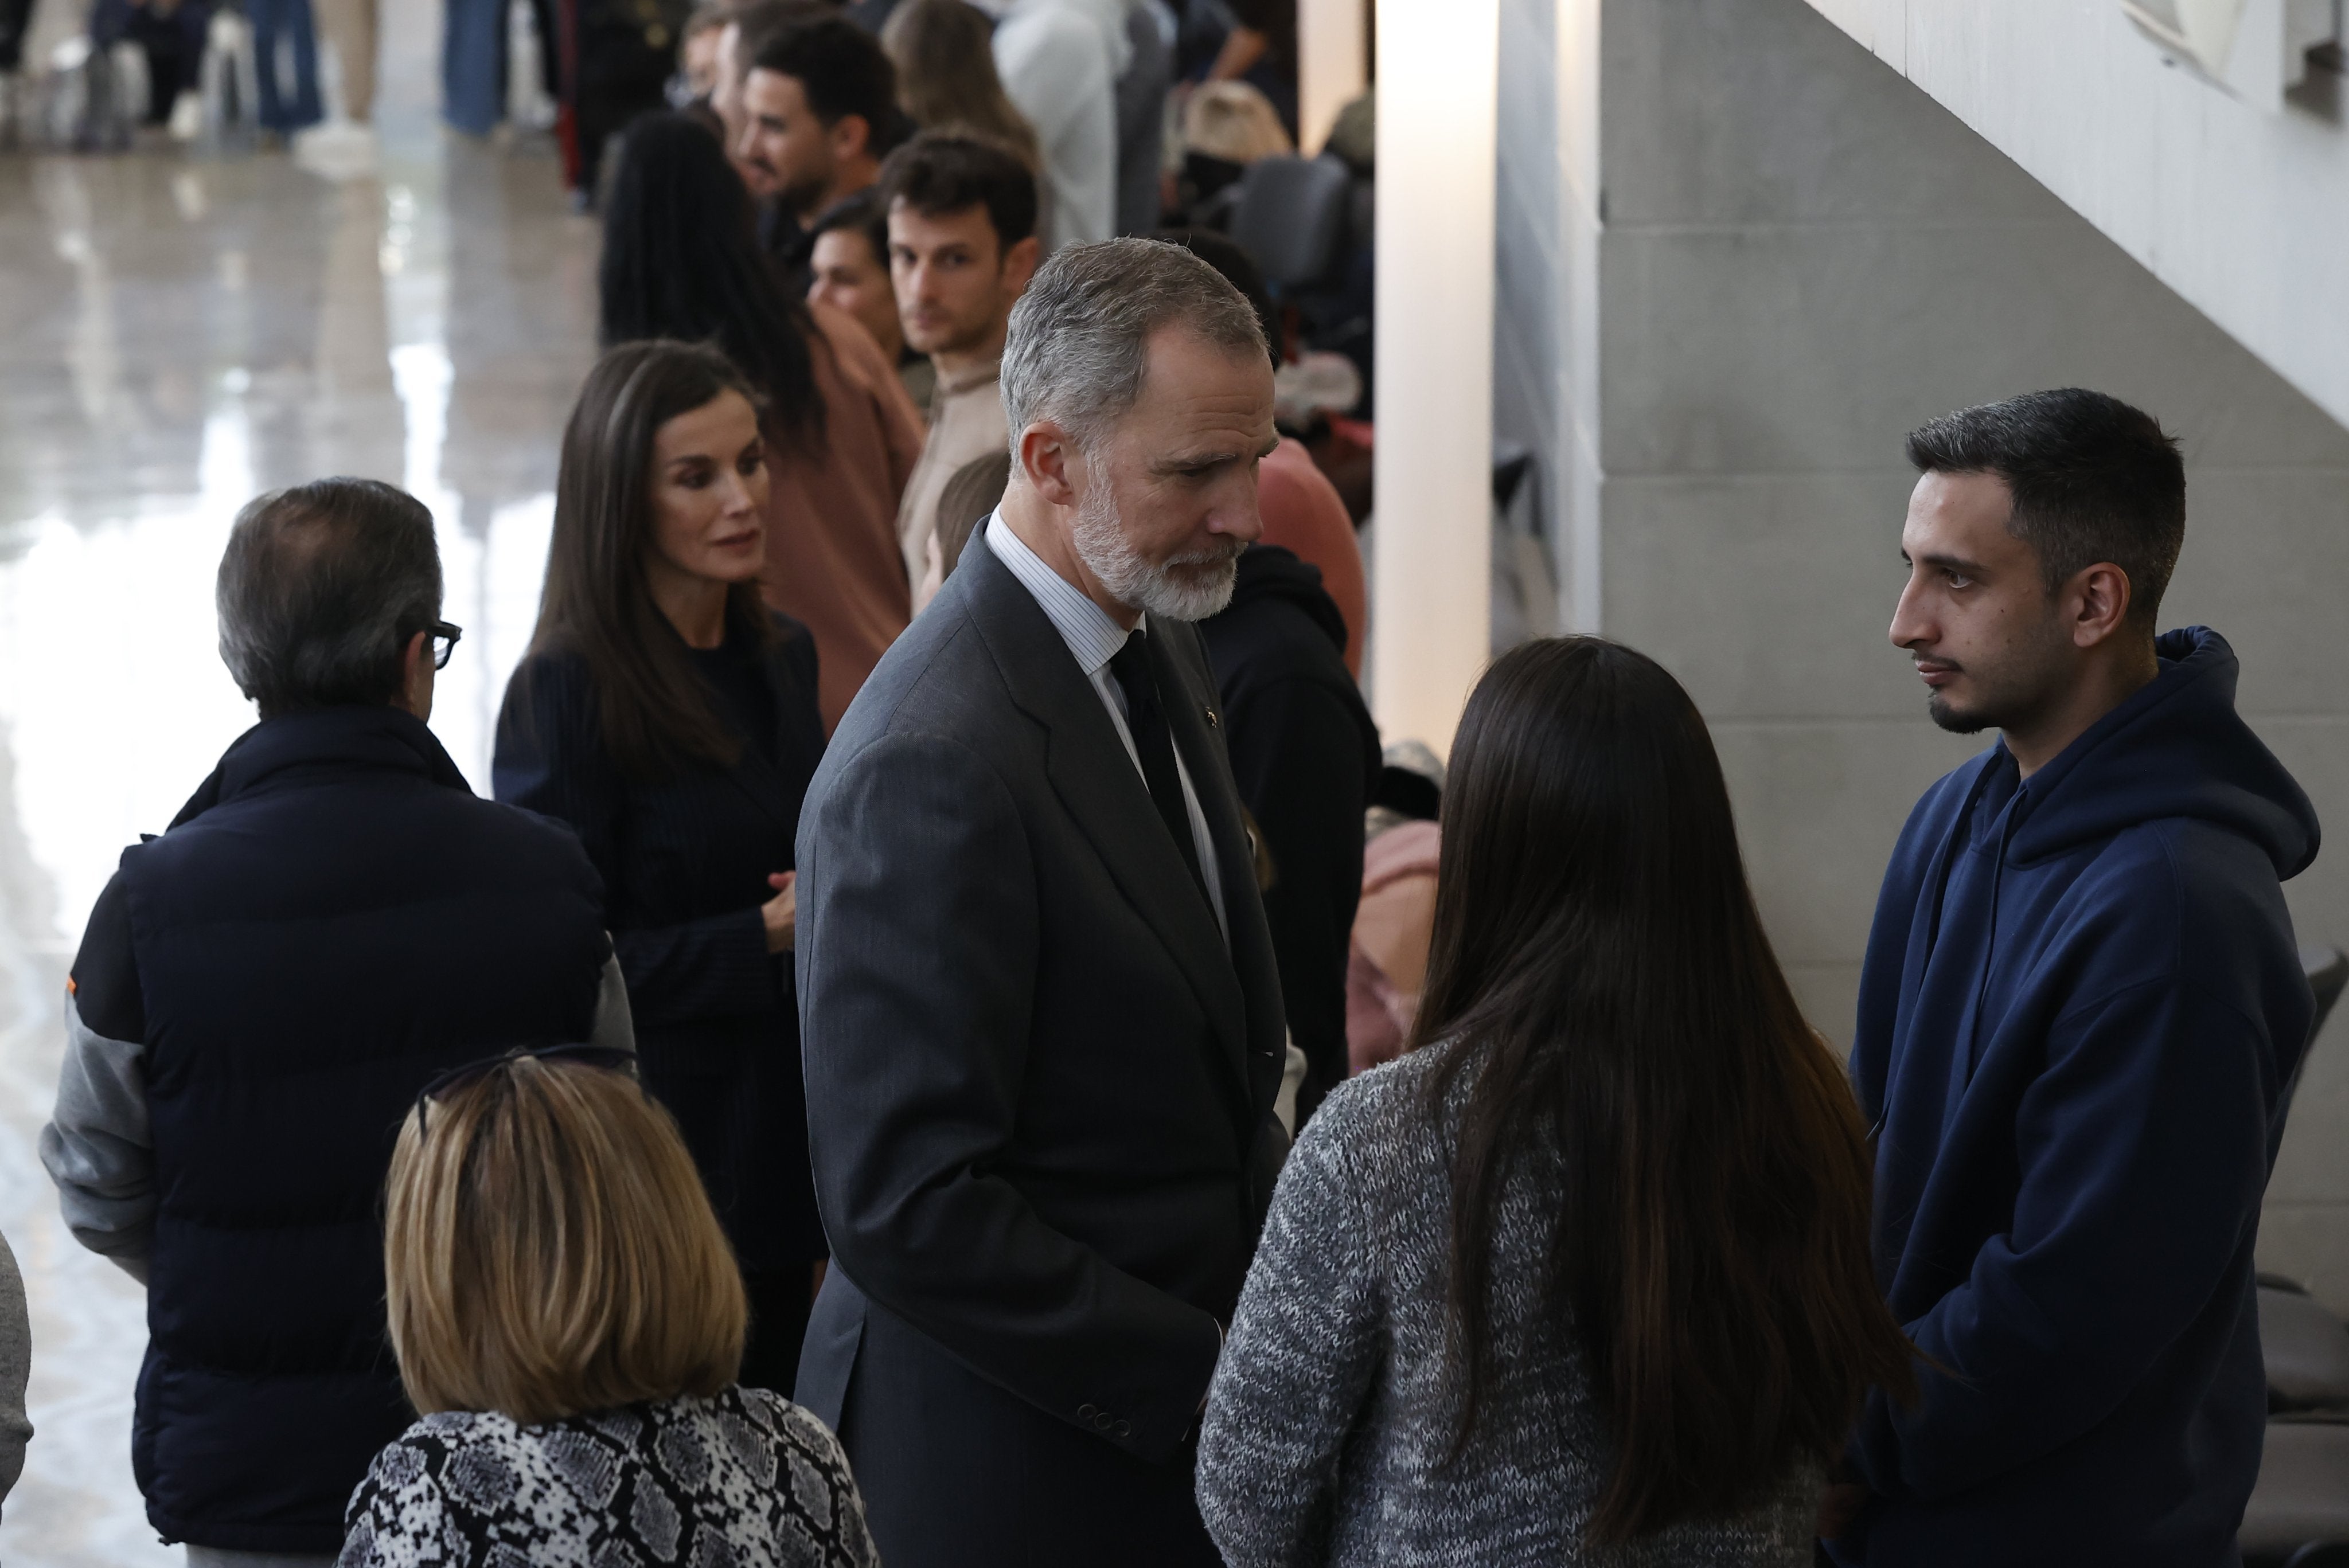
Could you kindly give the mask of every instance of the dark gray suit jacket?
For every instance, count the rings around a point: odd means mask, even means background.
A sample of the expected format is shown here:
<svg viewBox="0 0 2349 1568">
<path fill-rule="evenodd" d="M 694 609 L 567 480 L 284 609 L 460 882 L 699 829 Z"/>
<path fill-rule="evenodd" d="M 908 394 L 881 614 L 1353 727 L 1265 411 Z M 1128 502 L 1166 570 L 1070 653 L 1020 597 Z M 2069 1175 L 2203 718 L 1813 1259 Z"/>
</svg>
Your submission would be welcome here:
<svg viewBox="0 0 2349 1568">
<path fill-rule="evenodd" d="M 1205 655 L 1191 626 L 1152 621 L 1148 641 L 1174 732 L 1213 834 L 1230 928 L 1229 950 L 1098 696 L 1040 607 L 983 541 L 976 539 L 939 596 L 885 657 L 840 725 L 809 794 L 798 842 L 798 967 L 813 1171 L 834 1261 L 807 1337 L 798 1398 L 836 1427 L 876 1308 L 1028 1406 L 1145 1460 L 1174 1455 L 1194 1420 L 1255 1245 L 1286 1141 L 1271 1112 L 1284 1059 L 1282 1000 Z M 944 1387 L 926 1393 L 923 1442 L 953 1442 Z"/>
</svg>

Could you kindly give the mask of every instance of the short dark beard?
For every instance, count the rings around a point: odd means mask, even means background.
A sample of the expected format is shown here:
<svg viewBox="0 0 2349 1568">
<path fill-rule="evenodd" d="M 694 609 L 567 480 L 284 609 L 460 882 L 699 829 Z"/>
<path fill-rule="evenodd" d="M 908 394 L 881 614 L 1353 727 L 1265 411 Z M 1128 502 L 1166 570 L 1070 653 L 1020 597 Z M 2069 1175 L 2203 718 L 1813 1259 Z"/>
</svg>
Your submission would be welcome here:
<svg viewBox="0 0 2349 1568">
<path fill-rule="evenodd" d="M 1990 692 L 1981 705 L 1971 709 L 1958 709 L 1938 690 L 1928 697 L 1928 714 L 1935 725 L 1946 732 L 1970 736 L 1992 727 L 2007 732 L 2019 727 L 2031 728 L 2056 699 L 2056 694 L 2042 687 L 2033 689 L 2007 689 Z"/>
<path fill-rule="evenodd" d="M 1929 717 L 1937 727 L 1946 732 L 1963 735 L 1971 735 L 1992 727 L 1996 721 L 1982 714 L 1959 711 L 1952 707 L 1936 691 L 1929 696 L 1927 705 Z"/>
</svg>

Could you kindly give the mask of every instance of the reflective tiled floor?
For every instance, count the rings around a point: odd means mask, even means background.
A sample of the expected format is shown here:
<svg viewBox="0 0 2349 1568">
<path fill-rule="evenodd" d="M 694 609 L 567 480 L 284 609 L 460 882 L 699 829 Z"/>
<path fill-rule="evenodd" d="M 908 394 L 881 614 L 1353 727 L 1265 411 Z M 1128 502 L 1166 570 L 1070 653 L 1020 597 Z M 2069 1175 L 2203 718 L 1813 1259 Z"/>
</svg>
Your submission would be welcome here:
<svg viewBox="0 0 2349 1568">
<path fill-rule="evenodd" d="M 212 580 L 232 516 L 257 490 L 334 472 L 400 481 L 438 516 L 451 618 L 467 634 L 440 686 L 433 727 L 477 786 L 485 788 L 489 728 L 502 682 L 530 633 L 543 562 L 557 438 L 569 398 L 592 355 L 594 229 L 565 211 L 551 146 L 471 144 L 436 129 L 430 98 L 437 5 L 388 5 L 381 152 L 371 170 L 329 178 L 280 153 L 227 157 L 166 150 L 87 159 L 0 153 L 0 1224 L 26 1273 L 34 1318 L 33 1439 L 25 1476 L 0 1516 L 0 1560 L 13 1567 L 178 1562 L 146 1526 L 128 1465 L 130 1393 L 144 1340 L 142 1291 L 65 1235 L 34 1146 L 54 1095 L 62 982 L 83 918 L 126 841 L 160 830 L 252 716 L 215 655 Z"/>
</svg>

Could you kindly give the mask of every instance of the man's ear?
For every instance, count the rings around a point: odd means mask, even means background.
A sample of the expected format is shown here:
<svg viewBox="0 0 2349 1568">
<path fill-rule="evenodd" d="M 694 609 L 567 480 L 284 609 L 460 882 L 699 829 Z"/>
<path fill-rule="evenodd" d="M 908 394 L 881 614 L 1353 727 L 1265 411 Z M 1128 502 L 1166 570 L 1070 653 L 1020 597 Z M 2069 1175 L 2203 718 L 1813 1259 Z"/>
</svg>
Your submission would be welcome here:
<svg viewBox="0 0 2349 1568">
<path fill-rule="evenodd" d="M 2125 570 L 2110 562 L 2094 563 L 2075 576 L 2065 592 L 2064 611 L 2075 645 L 2083 648 L 2095 647 L 2110 638 L 2126 624 L 2133 600 L 2132 585 Z"/>
<path fill-rule="evenodd" d="M 872 129 L 869 122 L 861 115 L 852 113 L 843 115 L 830 127 L 829 137 L 835 160 L 852 160 L 868 151 L 871 145 Z"/>
<path fill-rule="evenodd" d="M 1005 253 L 1002 273 L 1004 292 L 1015 303 L 1029 285 L 1040 262 L 1040 240 L 1032 235 L 1017 242 Z"/>
<path fill-rule="evenodd" d="M 1022 429 L 1017 448 L 1019 468 L 1040 498 L 1055 507 L 1073 508 L 1079 500 L 1071 472 L 1080 459 L 1065 430 L 1053 420 L 1040 420 Z"/>
<path fill-rule="evenodd" d="M 429 719 L 431 709 L 435 671 L 429 633 L 419 631 L 410 637 L 402 656 L 401 688 L 397 706 L 421 719 Z"/>
</svg>

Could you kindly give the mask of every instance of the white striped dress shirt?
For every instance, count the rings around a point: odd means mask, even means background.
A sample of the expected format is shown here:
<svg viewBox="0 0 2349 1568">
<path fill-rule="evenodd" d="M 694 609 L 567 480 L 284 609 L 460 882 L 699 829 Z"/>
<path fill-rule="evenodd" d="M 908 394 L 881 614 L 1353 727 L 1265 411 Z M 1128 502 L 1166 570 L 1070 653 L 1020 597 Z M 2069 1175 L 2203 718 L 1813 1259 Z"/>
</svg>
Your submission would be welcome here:
<svg viewBox="0 0 2349 1568">
<path fill-rule="evenodd" d="M 989 548 L 1035 599 L 1063 640 L 1077 665 L 1102 700 L 1138 775 L 1143 775 L 1141 760 L 1129 725 L 1124 696 L 1110 668 L 1110 662 L 1126 644 L 1129 634 L 1092 600 L 1042 561 L 993 513 L 983 525 Z M 1229 930 L 1216 851 L 1188 767 L 1176 746 L 1175 758 L 1197 856 L 1212 905 L 1228 948 Z"/>
</svg>

